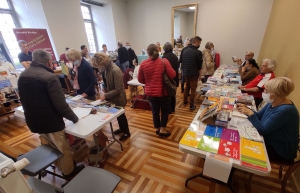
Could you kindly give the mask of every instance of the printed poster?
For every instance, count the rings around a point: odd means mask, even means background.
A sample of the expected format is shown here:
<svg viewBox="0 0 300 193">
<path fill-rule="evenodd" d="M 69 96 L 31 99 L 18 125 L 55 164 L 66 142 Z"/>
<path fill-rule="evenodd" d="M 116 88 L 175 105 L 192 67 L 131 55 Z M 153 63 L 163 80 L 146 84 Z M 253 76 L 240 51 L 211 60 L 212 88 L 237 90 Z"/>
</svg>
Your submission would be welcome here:
<svg viewBox="0 0 300 193">
<path fill-rule="evenodd" d="M 17 41 L 22 40 L 26 41 L 30 52 L 32 52 L 36 49 L 43 49 L 51 54 L 52 58 L 52 61 L 56 61 L 56 59 L 48 33 L 46 29 L 26 28 L 15 28 L 13 30 L 15 34 Z"/>
</svg>

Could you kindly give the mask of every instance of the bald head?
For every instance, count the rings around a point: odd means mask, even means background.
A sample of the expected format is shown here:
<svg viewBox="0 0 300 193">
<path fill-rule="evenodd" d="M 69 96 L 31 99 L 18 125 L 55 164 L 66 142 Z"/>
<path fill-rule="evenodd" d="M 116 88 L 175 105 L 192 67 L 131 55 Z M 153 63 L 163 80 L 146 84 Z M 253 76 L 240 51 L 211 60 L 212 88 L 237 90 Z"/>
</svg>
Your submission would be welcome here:
<svg viewBox="0 0 300 193">
<path fill-rule="evenodd" d="M 254 55 L 254 53 L 250 51 L 247 51 L 245 55 L 245 60 L 253 59 Z"/>
</svg>

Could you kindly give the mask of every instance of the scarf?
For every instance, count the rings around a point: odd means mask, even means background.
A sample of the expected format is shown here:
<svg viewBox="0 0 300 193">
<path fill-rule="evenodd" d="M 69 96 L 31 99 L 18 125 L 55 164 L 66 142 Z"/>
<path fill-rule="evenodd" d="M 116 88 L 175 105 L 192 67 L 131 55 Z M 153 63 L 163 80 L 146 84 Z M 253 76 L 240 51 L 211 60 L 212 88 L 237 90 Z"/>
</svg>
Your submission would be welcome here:
<svg viewBox="0 0 300 193">
<path fill-rule="evenodd" d="M 78 67 L 79 69 L 80 65 L 74 65 L 74 69 L 75 75 L 73 83 L 73 87 L 75 90 L 79 90 L 80 88 L 78 81 Z"/>
</svg>

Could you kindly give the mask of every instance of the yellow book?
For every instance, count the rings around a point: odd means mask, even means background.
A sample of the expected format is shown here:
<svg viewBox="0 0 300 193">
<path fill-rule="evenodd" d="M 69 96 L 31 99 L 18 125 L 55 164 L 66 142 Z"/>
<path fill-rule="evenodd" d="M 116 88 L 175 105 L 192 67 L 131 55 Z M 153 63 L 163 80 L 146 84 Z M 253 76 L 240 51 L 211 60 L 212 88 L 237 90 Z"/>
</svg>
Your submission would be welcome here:
<svg viewBox="0 0 300 193">
<path fill-rule="evenodd" d="M 183 145 L 187 145 L 188 146 L 197 148 L 199 143 L 201 139 L 203 134 L 202 135 L 199 133 L 193 131 L 187 130 L 184 135 L 181 139 L 179 143 Z"/>
<path fill-rule="evenodd" d="M 262 142 L 258 142 L 250 140 L 243 138 L 241 138 L 240 147 L 241 145 L 241 155 L 244 156 L 259 160 L 264 161 L 266 161 L 266 157 L 265 153 L 264 144 Z"/>
</svg>

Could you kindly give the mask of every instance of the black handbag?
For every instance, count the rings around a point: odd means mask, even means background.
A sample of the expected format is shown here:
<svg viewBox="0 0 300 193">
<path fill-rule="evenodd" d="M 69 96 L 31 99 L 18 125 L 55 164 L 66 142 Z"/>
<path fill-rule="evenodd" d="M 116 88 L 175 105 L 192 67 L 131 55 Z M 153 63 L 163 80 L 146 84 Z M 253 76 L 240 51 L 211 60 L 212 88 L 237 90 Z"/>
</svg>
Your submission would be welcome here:
<svg viewBox="0 0 300 193">
<path fill-rule="evenodd" d="M 176 89 L 177 91 L 176 82 L 172 79 L 170 80 L 167 75 L 166 73 L 164 59 L 162 59 L 163 65 L 164 65 L 163 80 L 163 84 L 164 84 L 168 94 L 168 96 L 173 97 L 177 96 L 176 95 Z"/>
</svg>

